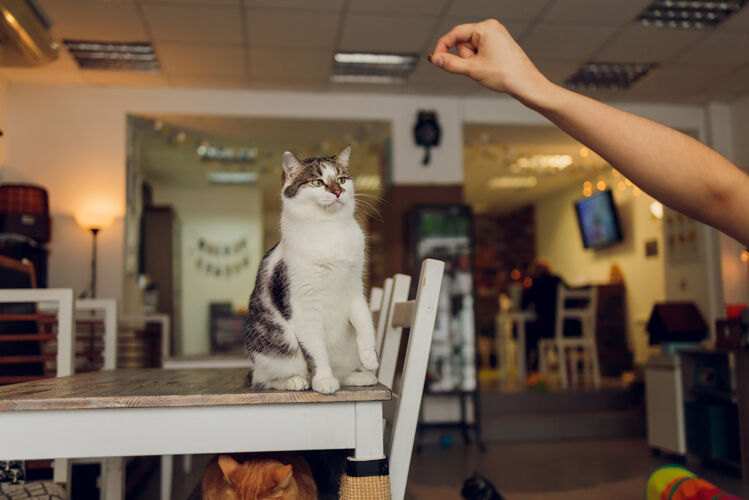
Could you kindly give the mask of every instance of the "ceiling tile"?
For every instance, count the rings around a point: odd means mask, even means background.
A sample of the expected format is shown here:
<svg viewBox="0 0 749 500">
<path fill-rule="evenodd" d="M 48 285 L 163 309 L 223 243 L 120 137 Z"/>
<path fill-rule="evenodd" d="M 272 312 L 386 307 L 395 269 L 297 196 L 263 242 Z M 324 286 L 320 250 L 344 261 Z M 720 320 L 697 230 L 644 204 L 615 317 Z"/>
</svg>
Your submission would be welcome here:
<svg viewBox="0 0 749 500">
<path fill-rule="evenodd" d="M 238 75 L 168 75 L 167 80 L 170 87 L 187 88 L 210 88 L 214 89 L 235 88 L 247 88 L 249 85 L 247 77 Z"/>
<path fill-rule="evenodd" d="M 403 94 L 405 91 L 405 85 L 379 84 L 347 83 L 333 83 L 332 81 L 326 89 L 330 92 L 366 94 Z"/>
<path fill-rule="evenodd" d="M 554 3 L 550 9 L 544 14 L 543 21 L 553 23 L 603 24 L 622 25 L 632 22 L 642 10 L 643 11 L 653 0 L 608 0 L 604 1 L 596 0 L 561 0 Z"/>
<path fill-rule="evenodd" d="M 245 4 L 249 7 L 269 7 L 283 9 L 303 9 L 331 11 L 339 11 L 343 8 L 344 0 L 317 0 L 313 1 L 305 0 L 245 0 Z"/>
<path fill-rule="evenodd" d="M 327 49 L 334 48 L 337 38 L 340 14 L 334 12 L 283 10 L 254 9 L 247 12 L 247 24 L 249 44 L 252 48 L 268 47 L 289 48 Z"/>
<path fill-rule="evenodd" d="M 326 80 L 310 81 L 291 78 L 275 78 L 253 77 L 249 83 L 249 88 L 258 90 L 279 91 L 321 92 L 327 91 L 330 83 Z"/>
<path fill-rule="evenodd" d="M 743 33 L 749 33 L 749 5 L 745 5 L 745 7 L 740 11 L 727 20 L 718 27 L 718 31 L 725 31 Z"/>
<path fill-rule="evenodd" d="M 147 32 L 135 6 L 131 4 L 121 3 L 110 3 L 69 0 L 64 2 L 59 0 L 43 0 L 42 7 L 52 23 L 52 32 L 56 37 L 63 38 L 106 41 L 148 41 Z"/>
<path fill-rule="evenodd" d="M 429 43 L 427 45 L 427 51 L 430 52 L 435 48 L 438 40 L 456 26 L 463 24 L 468 24 L 476 22 L 474 18 L 458 16 L 447 16 L 440 21 L 431 35 Z M 503 23 L 505 27 L 510 33 L 513 38 L 518 39 L 530 23 L 523 21 L 508 21 Z"/>
<path fill-rule="evenodd" d="M 153 38 L 157 42 L 205 42 L 217 44 L 242 44 L 242 34 L 240 9 L 232 7 L 215 7 L 191 5 L 187 6 L 167 5 L 144 5 L 143 10 Z"/>
<path fill-rule="evenodd" d="M 537 60 L 533 62 L 539 70 L 546 78 L 554 83 L 561 84 L 568 78 L 574 74 L 579 68 L 579 64 L 575 63 L 569 63 Z"/>
<path fill-rule="evenodd" d="M 214 75 L 218 76 L 231 75 L 246 75 L 245 50 L 241 47 L 192 45 L 194 44 L 176 44 L 160 43 L 156 45 L 156 50 L 163 72 L 169 76 L 179 75 L 183 76 L 192 75 Z"/>
<path fill-rule="evenodd" d="M 494 18 L 502 22 L 506 20 L 532 20 L 539 16 L 547 5 L 550 4 L 548 0 L 456 0 L 453 3 L 448 15 L 464 16 L 469 16 L 473 17 L 475 21 L 479 21 L 490 18 Z"/>
<path fill-rule="evenodd" d="M 268 79 L 308 81 L 318 83 L 329 79 L 332 62 L 332 52 L 328 51 L 295 50 L 287 49 L 249 49 L 249 58 L 250 74 L 252 81 L 262 81 Z"/>
<path fill-rule="evenodd" d="M 611 26 L 565 25 L 538 24 L 521 40 L 521 45 L 531 59 L 537 60 L 579 62 L 588 59 L 595 49 L 615 33 L 616 28 Z"/>
<path fill-rule="evenodd" d="M 349 0 L 349 4 L 348 11 L 353 12 L 384 13 L 403 13 L 412 14 L 435 15 L 439 14 L 447 3 L 448 0 L 411 0 L 407 1 L 399 0 L 379 0 L 375 1 L 367 0 Z"/>
<path fill-rule="evenodd" d="M 704 67 L 667 66 L 658 69 L 645 77 L 642 81 L 638 82 L 626 92 L 629 98 L 640 100 L 672 102 L 678 102 L 705 89 L 720 79 L 727 72 L 723 71 L 706 71 Z"/>
<path fill-rule="evenodd" d="M 167 85 L 166 77 L 160 73 L 152 73 L 109 71 L 86 70 L 81 72 L 83 79 L 88 83 L 99 86 L 128 87 L 162 87 Z"/>
<path fill-rule="evenodd" d="M 440 94 L 467 95 L 476 92 L 480 84 L 464 76 L 451 74 L 444 71 L 425 61 L 420 62 L 409 78 L 406 87 L 406 92 L 412 92 L 416 91 Z"/>
<path fill-rule="evenodd" d="M 710 100 L 732 100 L 749 95 L 749 67 L 743 67 L 724 74 L 708 85 L 703 91 L 705 95 L 705 101 Z"/>
<path fill-rule="evenodd" d="M 679 55 L 676 62 L 689 65 L 724 66 L 739 66 L 749 62 L 749 32 L 743 34 L 719 32 L 711 32 Z"/>
<path fill-rule="evenodd" d="M 700 30 L 686 30 L 666 28 L 648 27 L 636 24 L 626 28 L 593 56 L 596 61 L 619 62 L 660 62 L 669 60 L 686 47 L 706 34 Z"/>
<path fill-rule="evenodd" d="M 399 52 L 404 53 L 421 51 L 425 46 L 436 22 L 437 17 L 431 16 L 422 17 L 397 15 L 353 14 L 348 14 L 345 20 L 341 41 L 340 49 L 379 52 Z"/>
</svg>

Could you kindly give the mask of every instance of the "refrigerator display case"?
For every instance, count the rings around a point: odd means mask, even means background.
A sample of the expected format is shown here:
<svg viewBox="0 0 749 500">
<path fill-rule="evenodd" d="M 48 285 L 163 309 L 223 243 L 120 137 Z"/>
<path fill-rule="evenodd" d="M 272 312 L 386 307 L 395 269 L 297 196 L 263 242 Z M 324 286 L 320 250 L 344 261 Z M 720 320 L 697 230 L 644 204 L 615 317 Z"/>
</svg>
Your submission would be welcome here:
<svg viewBox="0 0 749 500">
<path fill-rule="evenodd" d="M 426 391 L 430 393 L 468 392 L 475 393 L 477 388 L 475 317 L 474 311 L 475 297 L 472 263 L 473 247 L 473 221 L 470 206 L 454 205 L 438 206 L 414 206 L 409 215 L 409 242 L 410 268 L 416 270 L 423 259 L 432 258 L 444 261 L 446 265 L 440 296 L 428 367 Z"/>
</svg>

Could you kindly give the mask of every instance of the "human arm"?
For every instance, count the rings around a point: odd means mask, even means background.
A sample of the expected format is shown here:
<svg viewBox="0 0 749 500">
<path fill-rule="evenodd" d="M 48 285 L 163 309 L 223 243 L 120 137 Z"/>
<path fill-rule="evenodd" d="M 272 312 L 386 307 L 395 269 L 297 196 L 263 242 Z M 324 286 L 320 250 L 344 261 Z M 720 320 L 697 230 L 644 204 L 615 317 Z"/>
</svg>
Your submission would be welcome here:
<svg viewBox="0 0 749 500">
<path fill-rule="evenodd" d="M 457 26 L 439 40 L 431 58 L 432 63 L 449 72 L 468 76 L 490 89 L 507 93 L 528 107 L 538 112 L 595 152 L 645 191 L 665 204 L 689 216 L 714 226 L 749 246 L 749 176 L 718 153 L 683 133 L 641 117 L 619 110 L 556 85 L 545 78 L 500 23 L 493 19 L 478 23 Z M 458 55 L 447 53 L 451 47 L 457 47 Z"/>
</svg>

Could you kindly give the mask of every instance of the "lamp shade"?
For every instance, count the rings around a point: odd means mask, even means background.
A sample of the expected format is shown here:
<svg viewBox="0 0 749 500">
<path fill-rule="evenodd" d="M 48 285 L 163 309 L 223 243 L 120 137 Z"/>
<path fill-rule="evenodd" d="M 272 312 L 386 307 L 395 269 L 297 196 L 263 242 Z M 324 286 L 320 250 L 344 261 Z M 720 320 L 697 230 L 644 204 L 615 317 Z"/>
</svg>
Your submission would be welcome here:
<svg viewBox="0 0 749 500">
<path fill-rule="evenodd" d="M 84 212 L 77 212 L 74 217 L 78 225 L 86 229 L 97 229 L 101 230 L 111 225 L 114 220 L 115 216 L 112 214 L 97 212 Z"/>
</svg>

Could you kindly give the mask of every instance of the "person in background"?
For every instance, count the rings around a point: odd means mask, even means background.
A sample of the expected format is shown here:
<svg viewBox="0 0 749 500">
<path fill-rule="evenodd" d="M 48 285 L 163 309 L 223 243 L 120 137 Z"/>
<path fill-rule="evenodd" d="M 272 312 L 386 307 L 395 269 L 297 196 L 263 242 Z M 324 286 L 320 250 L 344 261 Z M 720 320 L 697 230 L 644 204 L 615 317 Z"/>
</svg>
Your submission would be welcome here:
<svg viewBox="0 0 749 500">
<path fill-rule="evenodd" d="M 501 23 L 495 20 L 487 20 L 479 23 L 458 25 L 440 39 L 429 58 L 432 63 L 448 72 L 468 76 L 490 89 L 506 93 L 547 118 L 573 137 L 595 152 L 639 187 L 663 203 L 684 214 L 713 226 L 749 247 L 749 176 L 721 155 L 685 134 L 641 117 L 617 109 L 553 84 L 538 70 Z M 455 47 L 457 55 L 447 52 Z"/>
<path fill-rule="evenodd" d="M 562 278 L 552 273 L 551 265 L 549 261 L 538 256 L 530 263 L 527 274 L 531 277 L 533 284 L 522 293 L 522 310 L 533 310 L 536 315 L 536 320 L 527 324 L 526 331 L 525 348 L 526 366 L 529 373 L 537 372 L 539 356 L 538 345 L 540 338 L 554 338 L 557 306 L 557 294 L 559 283 L 564 284 Z"/>
</svg>

